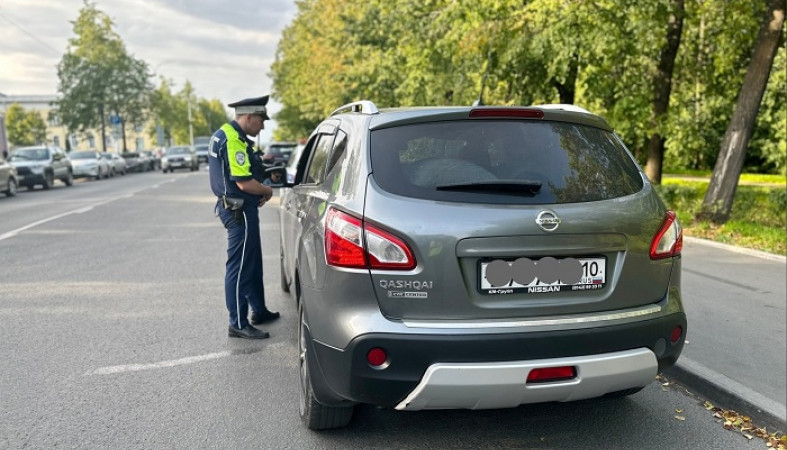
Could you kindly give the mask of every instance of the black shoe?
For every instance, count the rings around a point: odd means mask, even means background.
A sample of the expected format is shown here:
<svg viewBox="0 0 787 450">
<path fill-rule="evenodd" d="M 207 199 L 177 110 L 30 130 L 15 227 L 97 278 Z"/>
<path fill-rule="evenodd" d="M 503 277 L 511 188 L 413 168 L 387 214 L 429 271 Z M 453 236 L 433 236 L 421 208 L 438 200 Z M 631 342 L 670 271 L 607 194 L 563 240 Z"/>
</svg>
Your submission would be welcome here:
<svg viewBox="0 0 787 450">
<path fill-rule="evenodd" d="M 277 320 L 280 316 L 280 312 L 272 312 L 267 310 L 261 313 L 253 312 L 251 316 L 250 323 L 256 325 Z"/>
<path fill-rule="evenodd" d="M 228 329 L 228 337 L 234 337 L 250 339 L 265 339 L 269 337 L 269 333 L 249 325 L 242 329 L 238 329 L 230 325 Z"/>
</svg>

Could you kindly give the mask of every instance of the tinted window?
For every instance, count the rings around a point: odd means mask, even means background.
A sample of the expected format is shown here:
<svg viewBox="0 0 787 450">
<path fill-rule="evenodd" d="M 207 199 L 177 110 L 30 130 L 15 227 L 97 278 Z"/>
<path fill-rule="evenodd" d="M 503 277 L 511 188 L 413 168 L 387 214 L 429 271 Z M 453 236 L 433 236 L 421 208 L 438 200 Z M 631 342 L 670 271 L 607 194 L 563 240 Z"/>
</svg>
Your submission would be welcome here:
<svg viewBox="0 0 787 450">
<path fill-rule="evenodd" d="M 436 200 L 507 204 L 531 204 L 589 202 L 630 195 L 642 189 L 643 183 L 639 170 L 625 148 L 613 133 L 593 127 L 563 122 L 470 120 L 409 125 L 373 131 L 371 135 L 371 159 L 374 178 L 385 190 L 401 195 Z"/>
<path fill-rule="evenodd" d="M 305 183 L 322 183 L 325 171 L 325 167 L 334 137 L 334 135 L 321 135 L 318 140 L 313 153 L 305 181 Z"/>
<path fill-rule="evenodd" d="M 337 133 L 335 140 L 326 169 L 326 173 L 329 173 L 337 163 L 341 160 L 344 155 L 347 145 L 347 134 L 340 130 Z"/>
</svg>

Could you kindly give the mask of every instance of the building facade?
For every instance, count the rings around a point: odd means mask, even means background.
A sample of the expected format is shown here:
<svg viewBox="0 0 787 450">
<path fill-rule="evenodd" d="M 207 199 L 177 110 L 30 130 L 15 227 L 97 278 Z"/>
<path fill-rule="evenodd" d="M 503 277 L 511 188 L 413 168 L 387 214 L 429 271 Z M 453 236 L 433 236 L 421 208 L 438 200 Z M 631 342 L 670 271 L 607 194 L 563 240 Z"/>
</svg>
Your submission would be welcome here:
<svg viewBox="0 0 787 450">
<path fill-rule="evenodd" d="M 123 153 L 123 138 L 119 123 L 114 123 L 113 117 L 108 117 L 105 131 L 106 141 L 106 148 L 102 148 L 100 129 L 95 129 L 84 132 L 70 132 L 60 123 L 55 115 L 50 113 L 55 109 L 54 104 L 59 98 L 55 95 L 5 95 L 0 92 L 0 117 L 5 118 L 8 108 L 16 103 L 26 111 L 34 111 L 40 114 L 47 126 L 46 137 L 46 144 L 64 148 L 80 150 L 92 149 L 119 153 Z M 149 124 L 143 123 L 139 124 L 126 124 L 126 151 L 137 151 L 156 147 L 155 141 L 148 136 L 147 131 Z M 5 145 L 8 150 L 12 150 L 13 146 L 7 141 L 7 132 L 1 138 L 0 149 Z"/>
</svg>

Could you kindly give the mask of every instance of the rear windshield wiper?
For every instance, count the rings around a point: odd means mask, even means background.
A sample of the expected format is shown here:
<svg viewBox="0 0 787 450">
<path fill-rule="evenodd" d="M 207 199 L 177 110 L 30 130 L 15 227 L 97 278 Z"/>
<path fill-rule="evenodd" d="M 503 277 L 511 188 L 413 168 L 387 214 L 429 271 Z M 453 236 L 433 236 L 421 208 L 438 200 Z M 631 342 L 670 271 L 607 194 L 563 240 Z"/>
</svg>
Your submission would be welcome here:
<svg viewBox="0 0 787 450">
<path fill-rule="evenodd" d="M 435 186 L 437 190 L 450 191 L 482 191 L 495 192 L 518 193 L 523 193 L 533 195 L 538 193 L 542 185 L 542 181 L 530 180 L 499 180 L 495 181 L 482 181 L 463 183 L 454 183 Z"/>
</svg>

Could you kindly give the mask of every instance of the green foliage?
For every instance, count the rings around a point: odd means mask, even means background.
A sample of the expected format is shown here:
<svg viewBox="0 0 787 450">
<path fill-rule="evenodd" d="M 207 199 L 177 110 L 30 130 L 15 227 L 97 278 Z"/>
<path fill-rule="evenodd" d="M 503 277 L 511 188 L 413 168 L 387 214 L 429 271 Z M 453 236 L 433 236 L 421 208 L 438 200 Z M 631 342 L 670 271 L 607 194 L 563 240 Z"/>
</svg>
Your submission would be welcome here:
<svg viewBox="0 0 787 450">
<path fill-rule="evenodd" d="M 571 101 L 605 117 L 642 164 L 645 159 L 648 139 L 655 130 L 667 137 L 664 165 L 668 170 L 711 170 L 730 119 L 765 8 L 763 0 L 691 0 L 685 2 L 684 30 L 673 76 L 670 107 L 665 120 L 652 122 L 653 77 L 665 39 L 670 0 L 594 0 L 371 0 L 353 3 L 339 0 L 299 0 L 298 14 L 282 35 L 271 71 L 276 99 L 284 106 L 276 117 L 279 127 L 275 135 L 289 138 L 305 136 L 329 113 L 346 102 L 369 98 L 379 106 L 446 105 L 467 105 L 477 99 L 484 83 L 483 100 L 488 104 L 533 104 Z M 787 165 L 787 119 L 784 106 L 787 101 L 787 63 L 783 46 L 777 55 L 749 149 L 749 170 L 785 173 Z"/>
<path fill-rule="evenodd" d="M 7 136 L 8 140 L 12 146 L 24 146 L 44 143 L 46 138 L 46 124 L 39 113 L 32 111 L 25 111 L 19 104 L 13 103 L 6 112 L 6 122 Z"/>
<path fill-rule="evenodd" d="M 692 181 L 683 179 L 665 178 L 663 184 L 656 187 L 668 208 L 676 210 L 687 235 L 712 239 L 722 242 L 783 254 L 787 253 L 787 189 L 782 178 L 782 186 L 770 187 L 754 185 L 739 185 L 733 206 L 730 220 L 721 226 L 705 221 L 697 221 L 693 218 L 701 205 L 708 186 L 708 181 Z"/>
<path fill-rule="evenodd" d="M 106 14 L 96 9 L 95 5 L 85 0 L 76 21 L 72 22 L 75 36 L 69 40 L 69 47 L 58 65 L 59 91 L 62 95 L 55 112 L 63 124 L 71 131 L 84 131 L 101 126 L 103 134 L 108 115 L 119 115 L 123 128 L 129 123 L 143 120 L 148 106 L 148 96 L 152 87 L 148 81 L 147 64 L 128 54 L 122 41 L 115 31 L 113 22 Z"/>
<path fill-rule="evenodd" d="M 210 136 L 222 125 L 229 120 L 227 113 L 219 99 L 208 100 L 194 95 L 191 83 L 187 81 L 181 90 L 177 92 L 172 91 L 173 80 L 161 78 L 159 87 L 150 96 L 150 110 L 154 119 L 148 131 L 150 138 L 156 138 L 156 126 L 161 126 L 164 131 L 165 140 L 175 145 L 184 145 L 189 143 L 189 109 L 191 109 L 192 127 L 193 136 Z"/>
</svg>

